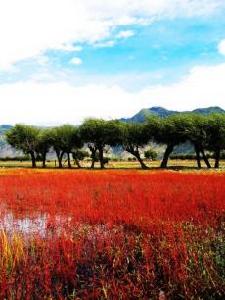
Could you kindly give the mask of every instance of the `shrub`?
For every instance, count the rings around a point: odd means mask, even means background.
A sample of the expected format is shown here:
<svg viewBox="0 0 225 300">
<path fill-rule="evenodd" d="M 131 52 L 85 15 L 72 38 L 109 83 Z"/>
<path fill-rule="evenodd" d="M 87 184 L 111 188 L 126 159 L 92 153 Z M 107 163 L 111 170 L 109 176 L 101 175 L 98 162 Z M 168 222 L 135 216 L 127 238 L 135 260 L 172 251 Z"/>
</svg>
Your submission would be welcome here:
<svg viewBox="0 0 225 300">
<path fill-rule="evenodd" d="M 157 159 L 157 152 L 156 151 L 152 149 L 148 149 L 148 150 L 144 152 L 144 155 L 146 159 L 153 160 L 153 161 Z"/>
</svg>

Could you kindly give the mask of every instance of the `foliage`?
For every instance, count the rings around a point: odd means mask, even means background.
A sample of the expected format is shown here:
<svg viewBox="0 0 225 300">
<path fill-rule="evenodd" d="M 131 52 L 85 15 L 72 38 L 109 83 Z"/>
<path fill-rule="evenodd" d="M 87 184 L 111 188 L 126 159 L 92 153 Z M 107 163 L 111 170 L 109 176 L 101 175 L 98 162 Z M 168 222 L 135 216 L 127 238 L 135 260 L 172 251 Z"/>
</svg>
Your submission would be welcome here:
<svg viewBox="0 0 225 300">
<path fill-rule="evenodd" d="M 144 154 L 145 158 L 151 160 L 156 160 L 157 158 L 157 152 L 156 151 L 152 149 L 149 149 L 145 151 Z"/>
<path fill-rule="evenodd" d="M 56 151 L 60 151 L 64 153 L 71 153 L 73 149 L 82 147 L 83 144 L 77 127 L 76 126 L 68 125 L 61 125 L 63 126 L 54 127 L 51 132 L 52 141 L 51 142 L 53 146 Z"/>
<path fill-rule="evenodd" d="M 118 134 L 119 132 L 117 126 L 114 126 L 119 122 L 115 121 L 106 121 L 102 119 L 87 119 L 80 127 L 80 131 L 81 135 L 86 143 L 92 143 L 96 145 L 96 147 L 101 147 L 107 145 L 115 146 L 119 143 Z"/>
<path fill-rule="evenodd" d="M 70 125 L 64 125 L 52 128 L 50 133 L 51 137 L 51 144 L 53 147 L 56 153 L 58 159 L 59 167 L 62 168 L 62 160 L 65 154 L 67 154 L 68 159 L 68 165 L 69 169 L 71 167 L 70 160 L 70 154 L 72 153 L 76 153 L 77 150 L 83 146 L 83 140 L 80 135 L 80 133 L 78 127 Z"/>
<path fill-rule="evenodd" d="M 208 149 L 214 152 L 215 158 L 215 168 L 218 168 L 222 150 L 225 150 L 225 115 L 221 114 L 213 114 L 208 117 L 207 121 L 207 125 L 206 132 L 208 145 L 207 146 Z"/>
<path fill-rule="evenodd" d="M 1 156 L 0 161 L 29 161 L 30 159 L 29 155 L 25 155 L 21 156 L 7 157 L 2 157 Z"/>
<path fill-rule="evenodd" d="M 38 141 L 38 136 L 40 132 L 39 128 L 33 126 L 23 125 L 18 124 L 13 127 L 6 133 L 6 137 L 9 144 L 14 147 L 18 150 L 22 150 L 26 156 L 27 153 L 31 156 L 32 164 L 33 167 L 36 167 L 36 162 L 35 153 Z"/>
<path fill-rule="evenodd" d="M 89 148 L 92 153 L 91 158 L 92 156 L 93 164 L 97 159 L 97 150 L 98 152 L 98 156 L 101 166 L 101 168 L 104 168 L 105 163 L 104 156 L 105 147 L 108 145 L 113 146 L 115 146 L 119 144 L 121 140 L 120 139 L 120 134 L 119 125 L 118 127 L 119 122 L 115 121 L 107 121 L 100 119 L 88 119 L 81 125 L 79 130 L 81 135 L 84 140 L 88 145 Z"/>
<path fill-rule="evenodd" d="M 37 137 L 40 131 L 39 129 L 33 126 L 23 125 L 19 125 L 19 124 L 14 127 L 12 127 L 8 132 L 7 130 L 6 136 L 8 143 L 14 147 L 18 150 L 22 150 L 25 154 L 29 154 L 35 150 L 37 143 Z"/>
<path fill-rule="evenodd" d="M 88 151 L 78 149 L 73 151 L 72 150 L 72 155 L 74 159 L 76 158 L 81 161 L 90 156 Z"/>
<path fill-rule="evenodd" d="M 9 130 L 6 135 L 9 144 L 27 154 L 31 155 L 33 166 L 37 157 L 41 157 L 45 166 L 46 155 L 52 147 L 55 151 L 59 162 L 59 167 L 62 167 L 62 160 L 67 155 L 68 167 L 71 167 L 70 160 L 71 153 L 80 168 L 78 156 L 84 142 L 91 152 L 90 156 L 92 161 L 91 167 L 93 168 L 96 161 L 100 161 L 101 168 L 104 168 L 106 161 L 104 155 L 110 147 L 119 148 L 132 154 L 139 162 L 143 170 L 149 167 L 143 162 L 143 149 L 151 142 L 155 142 L 166 147 L 161 164 L 163 168 L 167 167 L 168 161 L 171 155 L 178 145 L 191 144 L 196 153 L 195 157 L 199 168 L 201 168 L 201 159 L 209 169 L 211 164 L 208 159 L 206 151 L 211 152 L 215 160 L 215 168 L 219 167 L 220 160 L 225 149 L 225 114 L 200 114 L 194 113 L 186 113 L 172 114 L 165 118 L 161 118 L 153 116 L 149 117 L 145 123 L 129 123 L 113 120 L 108 121 L 101 119 L 88 119 L 78 127 L 70 125 L 64 125 L 48 129 L 41 129 L 33 126 L 17 125 Z"/>
<path fill-rule="evenodd" d="M 154 137 L 155 141 L 161 144 L 166 144 L 166 145 L 170 144 L 175 146 L 176 145 L 186 142 L 188 138 L 187 132 L 186 127 L 187 129 L 187 124 L 189 121 L 189 116 L 184 114 L 176 114 L 178 115 L 173 115 L 161 120 L 159 120 L 159 118 L 154 131 Z"/>
<path fill-rule="evenodd" d="M 146 169 L 147 167 L 143 161 L 140 151 L 145 145 L 147 145 L 151 138 L 151 133 L 148 126 L 146 124 L 134 123 L 123 123 L 121 122 L 118 126 L 120 130 L 121 142 L 123 149 L 131 154 L 138 160 L 141 165 L 142 169 Z"/>
</svg>

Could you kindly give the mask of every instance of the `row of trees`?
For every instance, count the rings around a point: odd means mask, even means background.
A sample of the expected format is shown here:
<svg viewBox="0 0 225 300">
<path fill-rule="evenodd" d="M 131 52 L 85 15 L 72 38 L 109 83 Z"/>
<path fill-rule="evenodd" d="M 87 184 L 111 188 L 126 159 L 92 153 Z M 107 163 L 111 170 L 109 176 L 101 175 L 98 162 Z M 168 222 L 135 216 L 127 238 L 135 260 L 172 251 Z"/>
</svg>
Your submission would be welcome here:
<svg viewBox="0 0 225 300">
<path fill-rule="evenodd" d="M 134 123 L 127 123 L 114 120 L 112 121 L 107 121 L 100 119 L 89 119 L 79 126 L 66 125 L 44 129 L 32 126 L 22 125 L 17 125 L 8 131 L 6 135 L 7 140 L 10 145 L 23 152 L 30 155 L 32 162 L 32 166 L 36 167 L 37 158 L 41 158 L 44 168 L 46 165 L 46 157 L 51 148 L 55 151 L 58 161 L 59 168 L 62 168 L 62 161 L 65 156 L 67 157 L 68 167 L 71 168 L 71 155 L 80 169 L 80 160 L 83 154 L 81 150 L 84 145 L 89 148 L 91 155 L 91 167 L 93 169 L 98 156 L 101 168 L 104 168 L 105 162 L 104 153 L 109 146 L 113 147 L 119 146 L 134 156 L 139 162 L 143 169 L 147 168 L 141 154 L 143 148 L 150 142 L 155 142 L 166 146 L 163 158 L 161 164 L 161 168 L 167 168 L 168 160 L 175 146 L 190 141 L 195 148 L 197 164 L 200 169 L 203 161 L 208 168 L 212 168 L 206 155 L 206 151 L 210 151 L 214 154 L 215 162 L 214 167 L 218 169 L 220 161 L 221 153 L 225 148 L 225 114 L 214 114 L 205 116 L 194 114 L 177 114 L 163 119 L 155 117 L 150 117 L 144 124 Z"/>
</svg>

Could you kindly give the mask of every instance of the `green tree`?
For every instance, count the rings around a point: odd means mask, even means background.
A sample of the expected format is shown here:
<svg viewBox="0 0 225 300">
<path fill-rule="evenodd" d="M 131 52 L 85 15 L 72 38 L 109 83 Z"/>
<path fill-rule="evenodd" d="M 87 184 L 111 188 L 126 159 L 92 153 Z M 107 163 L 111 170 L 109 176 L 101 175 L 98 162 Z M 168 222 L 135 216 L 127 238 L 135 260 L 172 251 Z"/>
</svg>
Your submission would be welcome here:
<svg viewBox="0 0 225 300">
<path fill-rule="evenodd" d="M 207 123 L 208 125 L 206 129 L 207 140 L 208 144 L 207 146 L 208 150 L 213 151 L 214 153 L 215 160 L 215 164 L 214 166 L 215 168 L 219 168 L 221 152 L 225 149 L 225 114 L 212 114 L 207 117 Z"/>
<path fill-rule="evenodd" d="M 144 153 L 145 158 L 149 160 L 156 160 L 157 158 L 157 152 L 154 150 L 150 148 L 151 149 L 146 150 Z"/>
<path fill-rule="evenodd" d="M 176 114 L 163 119 L 155 119 L 151 126 L 152 126 L 152 128 L 154 139 L 157 143 L 164 144 L 166 145 L 166 147 L 161 164 L 161 168 L 166 168 L 168 163 L 168 160 L 170 155 L 173 151 L 175 146 L 185 142 L 188 138 L 188 134 L 186 129 L 186 125 L 188 120 L 187 115 L 183 114 Z"/>
<path fill-rule="evenodd" d="M 52 140 L 51 131 L 50 129 L 41 129 L 37 137 L 37 142 L 35 148 L 35 150 L 38 156 L 39 154 L 42 160 L 42 165 L 44 169 L 46 166 L 46 159 L 47 153 L 48 153 L 50 149 L 52 144 Z"/>
<path fill-rule="evenodd" d="M 36 127 L 27 125 L 23 125 L 17 124 L 19 125 L 16 125 L 7 132 L 6 135 L 7 142 L 12 146 L 18 150 L 19 150 L 23 151 L 25 155 L 28 154 L 30 155 L 32 162 L 32 167 L 35 168 L 36 166 L 36 149 L 38 141 L 38 137 L 40 132 L 40 129 Z"/>
<path fill-rule="evenodd" d="M 120 135 L 120 142 L 122 145 L 123 149 L 133 155 L 138 161 L 143 169 L 148 169 L 147 165 L 144 162 L 141 156 L 141 151 L 143 147 L 147 145 L 151 137 L 148 126 L 146 124 L 134 123 L 121 123 L 119 126 L 121 134 Z"/>
<path fill-rule="evenodd" d="M 75 162 L 79 169 L 80 167 L 81 169 L 80 161 L 82 161 L 86 158 L 84 157 L 89 157 L 89 152 L 81 149 L 74 149 L 72 152 L 72 156 Z"/>
<path fill-rule="evenodd" d="M 58 161 L 59 167 L 59 168 L 63 168 L 62 161 L 62 160 L 65 154 L 67 155 L 68 168 L 72 168 L 71 163 L 70 154 L 72 153 L 76 153 L 76 150 L 82 147 L 83 143 L 80 137 L 79 131 L 77 127 L 70 125 L 63 125 L 58 127 L 54 127 L 51 131 L 51 143 L 56 153 Z M 79 163 L 78 162 L 78 167 L 80 167 Z"/>
<path fill-rule="evenodd" d="M 103 170 L 105 164 L 104 153 L 107 145 L 114 146 L 119 143 L 119 130 L 117 125 L 118 121 L 106 121 L 102 119 L 87 119 L 80 127 L 80 134 L 82 138 L 88 147 L 91 152 L 91 156 L 92 160 L 91 168 L 93 168 L 97 157 L 98 156 L 100 162 L 100 166 Z"/>
<path fill-rule="evenodd" d="M 204 116 L 197 114 L 192 114 L 188 115 L 188 122 L 186 122 L 185 127 L 187 133 L 188 139 L 194 146 L 196 154 L 197 163 L 199 168 L 201 168 L 201 156 L 205 163 L 208 168 L 212 168 L 211 167 L 210 163 L 205 153 L 205 150 L 208 144 L 207 127 L 208 129 L 208 116 Z"/>
</svg>

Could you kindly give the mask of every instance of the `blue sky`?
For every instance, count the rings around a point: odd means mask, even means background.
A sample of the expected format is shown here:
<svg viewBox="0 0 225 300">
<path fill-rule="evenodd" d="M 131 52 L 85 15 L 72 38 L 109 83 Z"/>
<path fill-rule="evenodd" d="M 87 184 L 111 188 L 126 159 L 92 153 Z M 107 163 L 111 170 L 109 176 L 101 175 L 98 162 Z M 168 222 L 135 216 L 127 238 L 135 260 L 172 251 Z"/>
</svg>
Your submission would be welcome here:
<svg viewBox="0 0 225 300">
<path fill-rule="evenodd" d="M 90 117 L 114 118 L 132 115 L 144 107 L 163 106 L 169 109 L 190 110 L 197 107 L 218 106 L 225 108 L 225 90 L 223 81 L 225 77 L 225 1 L 221 0 L 159 0 L 143 0 L 143 4 L 136 0 L 105 1 L 101 0 L 44 0 L 8 0 L 8 4 L 0 3 L 0 37 L 2 41 L 0 52 L 0 99 L 3 109 L 0 115 L 0 123 L 21 123 L 44 124 L 79 123 L 85 118 Z"/>
</svg>

